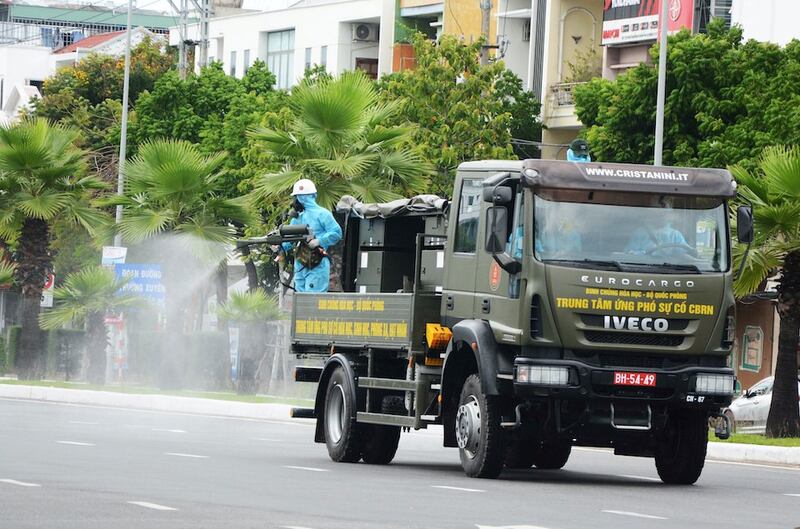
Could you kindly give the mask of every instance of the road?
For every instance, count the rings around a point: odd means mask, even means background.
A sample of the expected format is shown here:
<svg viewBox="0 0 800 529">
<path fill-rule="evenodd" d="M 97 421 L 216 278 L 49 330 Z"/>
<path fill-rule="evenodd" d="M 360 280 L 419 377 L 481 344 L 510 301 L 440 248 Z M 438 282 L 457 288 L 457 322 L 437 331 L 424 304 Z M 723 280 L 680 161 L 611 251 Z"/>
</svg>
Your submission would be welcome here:
<svg viewBox="0 0 800 529">
<path fill-rule="evenodd" d="M 462 475 L 456 450 L 441 448 L 440 429 L 403 435 L 396 460 L 385 468 L 360 464 L 336 464 L 329 460 L 324 446 L 313 443 L 313 427 L 307 422 L 267 422 L 0 399 L 0 528 L 9 529 L 305 528 L 313 529 L 406 528 L 500 528 L 595 529 L 716 527 L 737 528 L 791 528 L 800 526 L 800 469 L 710 462 L 696 486 L 677 487 L 660 484 L 650 459 L 618 457 L 604 450 L 575 450 L 564 471 L 507 471 L 500 480 L 473 480 Z"/>
</svg>

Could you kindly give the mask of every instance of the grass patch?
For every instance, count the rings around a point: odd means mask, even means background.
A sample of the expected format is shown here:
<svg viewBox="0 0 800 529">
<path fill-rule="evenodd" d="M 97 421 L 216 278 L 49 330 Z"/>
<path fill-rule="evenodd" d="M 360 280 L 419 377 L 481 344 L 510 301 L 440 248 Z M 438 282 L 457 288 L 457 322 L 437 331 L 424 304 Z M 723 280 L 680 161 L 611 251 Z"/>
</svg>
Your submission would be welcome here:
<svg viewBox="0 0 800 529">
<path fill-rule="evenodd" d="M 800 447 L 800 438 L 768 438 L 763 435 L 755 434 L 732 434 L 730 438 L 724 441 L 715 437 L 713 431 L 709 431 L 709 440 L 714 442 L 735 443 L 770 446 L 791 447 Z"/>
<path fill-rule="evenodd" d="M 188 397 L 263 404 L 284 404 L 300 406 L 306 406 L 313 405 L 313 400 L 308 399 L 262 395 L 239 395 L 233 392 L 212 392 L 189 390 L 165 391 L 149 387 L 113 385 L 100 386 L 77 382 L 51 381 L 24 381 L 9 379 L 2 379 L 0 384 L 13 385 L 22 385 L 48 387 L 68 389 L 76 389 L 102 391 L 130 394 L 153 394 Z"/>
</svg>

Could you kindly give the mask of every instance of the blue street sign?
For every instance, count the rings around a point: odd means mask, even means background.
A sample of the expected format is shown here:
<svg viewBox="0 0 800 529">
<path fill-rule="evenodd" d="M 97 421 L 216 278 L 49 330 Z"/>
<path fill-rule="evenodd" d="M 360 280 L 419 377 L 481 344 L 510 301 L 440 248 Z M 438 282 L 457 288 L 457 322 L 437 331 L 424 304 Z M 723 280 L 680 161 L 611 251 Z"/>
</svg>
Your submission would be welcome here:
<svg viewBox="0 0 800 529">
<path fill-rule="evenodd" d="M 158 305 L 163 305 L 165 300 L 165 289 L 162 283 L 162 276 L 160 264 L 114 264 L 115 274 L 118 278 L 129 278 L 128 282 L 122 289 L 123 292 L 135 293 L 145 298 Z"/>
</svg>

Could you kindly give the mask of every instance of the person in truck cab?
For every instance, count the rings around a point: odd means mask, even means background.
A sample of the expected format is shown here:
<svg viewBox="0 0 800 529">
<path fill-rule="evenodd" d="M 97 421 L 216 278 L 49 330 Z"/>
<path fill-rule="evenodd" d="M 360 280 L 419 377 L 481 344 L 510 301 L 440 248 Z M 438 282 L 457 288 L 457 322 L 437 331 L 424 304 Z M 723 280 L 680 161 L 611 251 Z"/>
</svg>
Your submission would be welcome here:
<svg viewBox="0 0 800 529">
<path fill-rule="evenodd" d="M 564 258 L 575 258 L 582 250 L 582 239 L 574 220 L 565 218 L 560 218 L 555 224 L 545 225 L 545 227 L 540 229 L 539 222 L 536 223 L 536 232 L 535 247 L 536 253 L 541 259 Z"/>
<path fill-rule="evenodd" d="M 315 185 L 311 180 L 301 179 L 294 184 L 292 192 L 293 207 L 299 216 L 292 219 L 290 224 L 306 224 L 309 229 L 309 236 L 307 240 L 296 244 L 295 252 L 294 275 L 294 287 L 297 292 L 327 292 L 329 287 L 330 261 L 326 253 L 329 247 L 340 241 L 342 237 L 342 230 L 330 211 L 319 206 L 316 202 L 317 190 Z M 292 243 L 283 243 L 283 250 L 288 252 L 292 247 Z"/>
<path fill-rule="evenodd" d="M 672 226 L 669 220 L 658 221 L 653 219 L 645 220 L 644 225 L 637 228 L 631 236 L 625 248 L 625 253 L 637 255 L 648 255 L 652 254 L 669 255 L 684 254 L 689 246 L 683 234 Z"/>
</svg>

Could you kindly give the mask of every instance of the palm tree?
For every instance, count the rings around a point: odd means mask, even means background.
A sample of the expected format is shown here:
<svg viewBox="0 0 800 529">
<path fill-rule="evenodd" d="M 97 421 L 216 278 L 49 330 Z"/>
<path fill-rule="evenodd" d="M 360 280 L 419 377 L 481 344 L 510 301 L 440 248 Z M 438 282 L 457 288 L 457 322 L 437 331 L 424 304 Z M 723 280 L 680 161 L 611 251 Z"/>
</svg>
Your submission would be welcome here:
<svg viewBox="0 0 800 529">
<path fill-rule="evenodd" d="M 258 199 L 284 197 L 298 178 L 309 178 L 315 181 L 318 191 L 318 204 L 331 209 L 342 195 L 348 194 L 366 202 L 380 202 L 422 192 L 428 188 L 432 167 L 414 150 L 410 147 L 412 128 L 404 126 L 383 127 L 400 113 L 401 100 L 381 104 L 375 84 L 360 72 L 348 72 L 334 78 L 324 76 L 312 82 L 302 83 L 293 90 L 288 104 L 294 116 L 286 130 L 256 129 L 253 135 L 282 167 L 280 171 L 262 176 L 255 183 L 254 196 Z"/>
<path fill-rule="evenodd" d="M 268 354 L 266 348 L 267 337 L 266 326 L 267 322 L 282 319 L 284 316 L 279 307 L 277 299 L 273 296 L 268 296 L 261 288 L 245 292 L 234 292 L 229 300 L 218 308 L 218 315 L 237 324 L 241 330 L 239 352 L 239 367 L 237 373 L 237 393 L 255 393 L 258 386 L 257 373 L 265 373 L 269 376 L 274 359 L 273 355 Z"/>
<path fill-rule="evenodd" d="M 15 273 L 15 266 L 11 263 L 5 262 L 0 259 L 0 286 L 6 285 L 12 283 L 14 279 Z"/>
<path fill-rule="evenodd" d="M 52 267 L 50 248 L 50 227 L 57 219 L 66 217 L 94 234 L 108 220 L 104 213 L 92 207 L 89 201 L 91 193 L 106 186 L 97 177 L 87 174 L 86 153 L 74 145 L 79 136 L 75 130 L 40 120 L 27 120 L 0 129 L 0 238 L 16 242 L 16 278 L 21 294 L 21 331 L 17 359 L 17 374 L 22 379 L 40 378 L 42 374 L 42 334 L 38 324 L 41 296 L 45 280 Z"/>
<path fill-rule="evenodd" d="M 798 413 L 797 352 L 800 333 L 800 149 L 777 147 L 766 150 L 760 159 L 757 171 L 749 171 L 739 166 L 731 169 L 740 186 L 740 194 L 754 206 L 755 239 L 744 269 L 735 286 L 737 295 L 747 295 L 759 290 L 766 279 L 779 273 L 777 308 L 780 319 L 779 342 L 772 401 L 767 423 L 767 435 L 771 437 L 800 437 L 800 417 Z M 743 255 L 742 248 L 737 249 L 739 263 Z"/>
<path fill-rule="evenodd" d="M 125 241 L 136 244 L 148 240 L 157 240 L 160 244 L 157 249 L 162 263 L 162 276 L 166 291 L 166 323 L 167 337 L 164 343 L 164 365 L 162 385 L 171 386 L 179 384 L 181 368 L 175 363 L 180 360 L 183 340 L 181 336 L 185 328 L 185 316 L 190 290 L 205 286 L 224 260 L 235 239 L 237 231 L 232 223 L 247 224 L 252 218 L 247 200 L 243 198 L 230 199 L 223 196 L 224 183 L 220 177 L 224 154 L 202 155 L 196 146 L 186 141 L 168 140 L 157 140 L 141 145 L 136 156 L 125 165 L 126 183 L 124 196 L 108 199 L 107 204 L 121 204 L 124 209 L 123 218 L 119 225 L 119 230 Z"/>
<path fill-rule="evenodd" d="M 70 323 L 86 327 L 88 366 L 87 378 L 89 382 L 101 385 L 105 383 L 106 365 L 106 348 L 108 341 L 107 331 L 104 321 L 105 316 L 117 312 L 126 307 L 145 305 L 146 301 L 135 294 L 119 292 L 128 281 L 116 278 L 112 270 L 97 265 L 69 275 L 61 287 L 56 288 L 53 295 L 56 305 L 53 309 L 40 315 L 39 320 L 42 329 L 54 329 Z"/>
</svg>

